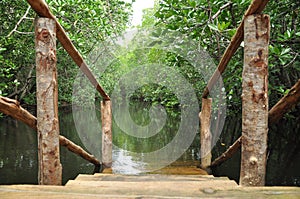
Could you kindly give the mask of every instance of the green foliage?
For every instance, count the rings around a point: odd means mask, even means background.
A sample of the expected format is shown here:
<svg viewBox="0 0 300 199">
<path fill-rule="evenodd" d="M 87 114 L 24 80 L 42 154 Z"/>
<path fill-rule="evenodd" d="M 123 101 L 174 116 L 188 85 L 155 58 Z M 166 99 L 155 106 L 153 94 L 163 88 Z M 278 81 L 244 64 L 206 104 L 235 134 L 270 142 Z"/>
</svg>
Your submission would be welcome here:
<svg viewBox="0 0 300 199">
<path fill-rule="evenodd" d="M 217 64 L 241 21 L 243 15 L 250 3 L 250 0 L 234 0 L 230 2 L 226 0 L 200 1 L 192 0 L 183 1 L 178 0 L 164 0 L 155 2 L 155 8 L 145 9 L 142 24 L 138 30 L 148 30 L 152 27 L 173 30 L 189 36 L 200 44 L 209 54 Z M 19 96 L 23 102 L 33 104 L 35 100 L 35 84 L 33 71 L 31 77 L 26 76 L 35 63 L 33 34 L 26 34 L 33 31 L 33 20 L 35 13 L 31 10 L 18 26 L 17 31 L 8 36 L 25 12 L 28 6 L 26 2 L 18 0 L 8 1 L 0 1 L 1 16 L 0 39 L 0 62 L 1 66 L 0 73 L 1 80 L 0 89 L 1 94 L 12 97 Z M 131 5 L 118 0 L 108 1 L 92 1 L 72 0 L 64 1 L 56 0 L 52 1 L 48 0 L 51 9 L 70 37 L 74 44 L 85 57 L 100 43 L 111 37 L 115 37 L 126 29 L 131 9 Z M 270 71 L 269 82 L 270 106 L 275 104 L 300 77 L 299 44 L 300 33 L 299 26 L 299 2 L 295 0 L 286 0 L 278 2 L 270 1 L 264 13 L 269 14 L 271 18 L 271 33 L 269 67 Z M 185 58 L 158 48 L 142 49 L 138 47 L 150 39 L 145 36 L 139 35 L 131 45 L 130 50 L 123 48 L 105 71 L 95 71 L 101 84 L 110 94 L 114 89 L 115 85 L 122 76 L 141 64 L 150 63 L 159 63 L 167 66 L 177 71 L 187 79 L 193 86 L 200 100 L 205 84 L 203 79 Z M 243 61 L 243 51 L 242 46 L 232 59 L 223 75 L 223 79 L 227 97 L 228 113 L 234 115 L 241 112 L 241 81 Z M 58 43 L 59 101 L 70 103 L 72 96 L 72 89 L 78 68 Z M 132 99 L 155 103 L 161 103 L 169 107 L 177 107 L 178 99 L 168 91 L 166 87 L 153 84 L 149 84 L 142 87 L 132 95 Z M 26 85 L 25 95 L 21 96 L 21 89 Z M 153 37 L 159 37 L 159 32 L 153 32 Z"/>
<path fill-rule="evenodd" d="M 193 1 L 163 0 L 159 2 L 159 8 L 155 15 L 158 19 L 157 24 L 164 24 L 167 28 L 189 34 L 199 42 L 203 48 L 207 50 L 217 64 L 241 21 L 243 15 L 250 3 L 250 1 L 233 0 L 231 4 L 222 10 L 220 8 L 230 2 L 225 0 L 203 1 Z M 271 30 L 270 53 L 269 64 L 270 74 L 269 78 L 270 86 L 269 90 L 270 96 L 270 106 L 274 105 L 300 77 L 299 48 L 300 48 L 299 41 L 299 22 L 299 1 L 295 0 L 287 0 L 283 1 L 270 1 L 264 13 L 270 15 L 271 19 Z M 241 113 L 241 102 L 240 98 L 241 92 L 241 81 L 243 60 L 241 47 L 232 59 L 223 75 L 223 79 L 227 94 L 227 102 L 229 114 Z"/>
<path fill-rule="evenodd" d="M 30 9 L 26 16 L 24 15 L 29 5 L 26 1 L 16 0 L 9 1 L 5 0 L 0 2 L 0 23 L 2 24 L 0 28 L 0 75 L 1 79 L 0 88 L 0 94 L 15 98 L 15 97 L 24 103 L 35 104 L 35 72 L 30 70 L 35 63 L 34 33 L 34 19 L 37 15 Z M 47 0 L 51 10 L 64 28 L 74 44 L 81 54 L 86 57 L 96 43 L 104 40 L 111 36 L 117 35 L 125 29 L 131 12 L 131 4 L 118 0 L 101 1 L 101 0 L 86 1 L 78 0 L 69 0 L 65 1 L 57 0 Z M 58 43 L 57 47 L 59 92 L 59 102 L 71 103 L 72 88 L 78 69 L 69 56 Z"/>
</svg>

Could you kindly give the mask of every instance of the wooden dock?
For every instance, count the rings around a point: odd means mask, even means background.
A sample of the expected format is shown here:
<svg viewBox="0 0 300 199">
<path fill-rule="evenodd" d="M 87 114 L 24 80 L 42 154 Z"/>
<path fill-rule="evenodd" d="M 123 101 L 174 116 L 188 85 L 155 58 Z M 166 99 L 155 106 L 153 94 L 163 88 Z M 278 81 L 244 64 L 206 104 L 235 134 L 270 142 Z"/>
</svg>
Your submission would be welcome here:
<svg viewBox="0 0 300 199">
<path fill-rule="evenodd" d="M 66 198 L 86 198 L 161 198 L 265 198 L 300 199 L 300 187 L 264 187 L 246 188 L 238 186 L 235 181 L 230 180 L 226 177 L 214 177 L 211 175 L 166 175 L 156 174 L 134 175 L 127 175 L 107 174 L 103 174 L 85 175 L 78 175 L 75 180 L 71 180 L 64 186 L 52 186 L 30 185 L 6 185 L 0 186 L 0 199 L 13 198 L 57 198 L 61 199 Z"/>
</svg>

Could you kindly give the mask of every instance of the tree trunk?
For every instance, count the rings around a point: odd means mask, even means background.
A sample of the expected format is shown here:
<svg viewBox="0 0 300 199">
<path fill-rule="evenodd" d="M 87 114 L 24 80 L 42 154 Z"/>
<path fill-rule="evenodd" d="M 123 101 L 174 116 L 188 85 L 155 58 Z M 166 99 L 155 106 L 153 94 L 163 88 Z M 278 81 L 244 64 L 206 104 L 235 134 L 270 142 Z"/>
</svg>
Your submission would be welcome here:
<svg viewBox="0 0 300 199">
<path fill-rule="evenodd" d="M 39 18 L 35 21 L 36 51 L 36 66 L 37 100 L 37 118 L 38 140 L 38 149 L 39 169 L 38 182 L 42 185 L 61 185 L 62 181 L 62 168 L 60 163 L 59 148 L 59 132 L 58 109 L 58 91 L 57 82 L 56 59 L 56 29 L 54 20 L 46 18 Z"/>
<path fill-rule="evenodd" d="M 112 165 L 112 120 L 111 101 L 109 100 L 107 101 L 101 101 L 101 110 L 102 130 L 102 164 L 105 166 L 103 167 L 110 168 Z"/>
<path fill-rule="evenodd" d="M 200 134 L 201 150 L 201 167 L 204 169 L 208 168 L 210 166 L 211 162 L 211 156 L 212 158 L 211 151 L 211 134 L 210 127 L 211 113 L 212 99 L 210 98 L 204 99 L 206 98 L 202 98 L 202 105 L 201 112 L 199 116 L 200 117 L 201 129 Z"/>
<path fill-rule="evenodd" d="M 244 58 L 242 103 L 243 108 L 242 111 L 242 139 L 240 185 L 247 186 L 264 186 L 265 182 L 266 162 L 267 137 L 268 129 L 268 49 L 270 21 L 269 16 L 265 15 L 251 15 L 245 18 L 244 31 L 244 40 L 245 44 L 244 51 Z"/>
</svg>

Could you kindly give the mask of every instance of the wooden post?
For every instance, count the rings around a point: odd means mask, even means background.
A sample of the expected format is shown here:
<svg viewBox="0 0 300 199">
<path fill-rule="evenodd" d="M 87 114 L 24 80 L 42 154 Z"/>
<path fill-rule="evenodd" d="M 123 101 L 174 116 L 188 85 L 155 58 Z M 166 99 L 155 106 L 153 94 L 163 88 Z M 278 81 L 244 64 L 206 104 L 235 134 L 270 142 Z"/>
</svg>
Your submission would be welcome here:
<svg viewBox="0 0 300 199">
<path fill-rule="evenodd" d="M 103 100 L 105 101 L 101 101 L 101 110 L 102 130 L 102 163 L 105 168 L 110 168 L 112 165 L 112 118 L 111 101 L 109 100 Z"/>
<path fill-rule="evenodd" d="M 211 113 L 212 99 L 210 98 L 202 98 L 202 106 L 201 111 L 199 115 L 201 125 L 200 136 L 201 148 L 200 152 L 201 156 L 201 168 L 206 169 L 210 166 L 211 162 L 211 156 L 212 158 L 211 151 L 211 133 L 210 129 Z"/>
<path fill-rule="evenodd" d="M 242 102 L 242 134 L 243 138 L 242 140 L 240 181 L 240 185 L 245 186 L 265 186 L 266 160 L 267 139 L 268 127 L 268 46 L 270 31 L 269 32 L 270 24 L 270 16 L 258 14 L 260 15 L 251 15 L 245 18 L 244 33 L 244 40 L 245 44 L 244 51 L 244 58 Z"/>
<path fill-rule="evenodd" d="M 39 163 L 38 182 L 42 185 L 61 185 L 62 181 L 62 170 L 59 153 L 59 133 L 58 110 L 58 91 L 57 82 L 56 59 L 56 28 L 54 20 L 46 18 L 38 18 L 35 22 L 35 34 L 36 56 L 36 77 L 37 95 L 36 93 L 37 101 L 37 118 L 38 140 L 38 155 Z"/>
</svg>

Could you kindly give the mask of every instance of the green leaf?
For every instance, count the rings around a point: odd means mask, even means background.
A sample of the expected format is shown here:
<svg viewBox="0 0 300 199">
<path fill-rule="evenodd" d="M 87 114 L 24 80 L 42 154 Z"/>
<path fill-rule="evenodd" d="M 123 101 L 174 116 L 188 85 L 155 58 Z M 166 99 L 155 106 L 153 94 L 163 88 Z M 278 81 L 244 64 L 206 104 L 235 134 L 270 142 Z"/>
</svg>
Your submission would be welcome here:
<svg viewBox="0 0 300 199">
<path fill-rule="evenodd" d="M 281 53 L 281 55 L 283 55 L 288 53 L 292 50 L 289 48 L 285 48 Z"/>
<path fill-rule="evenodd" d="M 280 55 L 281 53 L 279 49 L 280 48 L 278 48 L 275 46 L 274 45 L 273 51 L 275 54 Z"/>
<path fill-rule="evenodd" d="M 208 24 L 209 28 L 215 31 L 219 31 L 217 26 L 214 24 Z"/>
</svg>

